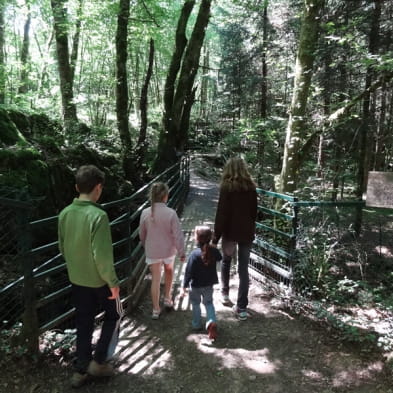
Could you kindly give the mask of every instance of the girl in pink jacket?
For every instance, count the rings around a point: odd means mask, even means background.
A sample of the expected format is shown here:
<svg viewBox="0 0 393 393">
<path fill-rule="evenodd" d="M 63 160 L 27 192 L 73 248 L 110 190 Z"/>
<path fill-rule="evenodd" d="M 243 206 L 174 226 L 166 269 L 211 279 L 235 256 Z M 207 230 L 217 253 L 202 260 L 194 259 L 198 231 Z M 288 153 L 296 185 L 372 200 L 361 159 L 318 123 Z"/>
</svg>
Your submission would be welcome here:
<svg viewBox="0 0 393 393">
<path fill-rule="evenodd" d="M 152 278 L 151 285 L 151 295 L 153 308 L 152 319 L 158 319 L 161 312 L 159 302 L 160 296 L 161 266 L 164 265 L 165 281 L 164 306 L 167 308 L 173 308 L 173 303 L 171 297 L 174 261 L 177 253 L 179 255 L 181 263 L 185 261 L 184 238 L 181 228 L 180 222 L 175 210 L 166 206 L 169 194 L 169 187 L 164 183 L 159 182 L 152 185 L 150 191 L 150 198 L 151 206 L 143 210 L 140 218 L 139 233 L 140 239 L 145 250 L 146 262 L 149 266 Z"/>
</svg>

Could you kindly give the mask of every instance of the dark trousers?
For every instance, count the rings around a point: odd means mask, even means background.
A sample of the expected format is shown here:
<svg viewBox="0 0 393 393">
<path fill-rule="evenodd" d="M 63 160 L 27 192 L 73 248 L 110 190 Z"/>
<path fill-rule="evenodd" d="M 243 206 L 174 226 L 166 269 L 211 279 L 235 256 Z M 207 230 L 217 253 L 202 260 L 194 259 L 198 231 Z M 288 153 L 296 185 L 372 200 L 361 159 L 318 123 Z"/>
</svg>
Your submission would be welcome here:
<svg viewBox="0 0 393 393">
<path fill-rule="evenodd" d="M 72 284 L 73 301 L 76 309 L 76 324 L 77 332 L 75 368 L 77 372 L 85 373 L 90 362 L 93 358 L 99 363 L 102 363 L 109 359 L 113 354 L 118 341 L 120 322 L 123 312 L 121 303 L 119 298 L 112 300 L 107 299 L 111 295 L 111 291 L 107 285 L 97 288 L 84 287 Z M 105 312 L 100 335 L 94 353 L 94 358 L 92 353 L 92 337 L 94 329 L 95 315 L 102 310 Z"/>
<path fill-rule="evenodd" d="M 239 283 L 237 301 L 237 306 L 241 311 L 246 310 L 248 303 L 249 280 L 248 267 L 250 257 L 251 243 L 239 243 L 228 241 L 223 239 L 222 243 L 223 251 L 223 259 L 221 265 L 221 290 L 223 294 L 229 294 L 229 285 L 231 261 L 237 244 L 238 246 L 238 265 Z"/>
</svg>

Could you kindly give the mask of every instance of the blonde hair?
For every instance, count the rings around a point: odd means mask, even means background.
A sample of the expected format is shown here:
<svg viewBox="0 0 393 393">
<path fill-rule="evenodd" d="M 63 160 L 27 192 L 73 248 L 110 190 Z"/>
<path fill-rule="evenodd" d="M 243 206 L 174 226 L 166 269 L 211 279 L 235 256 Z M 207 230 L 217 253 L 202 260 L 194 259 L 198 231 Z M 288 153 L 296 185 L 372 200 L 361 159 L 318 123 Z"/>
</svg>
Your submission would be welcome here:
<svg viewBox="0 0 393 393">
<path fill-rule="evenodd" d="M 255 190 L 256 185 L 251 176 L 248 170 L 246 162 L 242 158 L 238 157 L 233 157 L 228 160 L 225 165 L 223 170 L 220 188 L 229 192 L 236 191 L 242 191 Z"/>
<path fill-rule="evenodd" d="M 169 189 L 168 185 L 162 182 L 155 182 L 157 183 L 153 183 L 150 189 L 149 195 L 149 199 L 151 204 L 151 217 L 154 221 L 154 204 L 156 203 L 163 202 L 165 198 L 169 193 Z"/>
</svg>

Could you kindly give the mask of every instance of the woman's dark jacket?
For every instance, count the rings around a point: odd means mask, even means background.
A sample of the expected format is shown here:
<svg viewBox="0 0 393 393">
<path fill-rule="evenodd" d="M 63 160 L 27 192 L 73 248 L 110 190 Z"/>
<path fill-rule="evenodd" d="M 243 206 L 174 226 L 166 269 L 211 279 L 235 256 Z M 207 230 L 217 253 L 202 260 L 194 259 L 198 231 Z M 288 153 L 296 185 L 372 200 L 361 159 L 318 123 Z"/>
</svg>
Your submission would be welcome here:
<svg viewBox="0 0 393 393">
<path fill-rule="evenodd" d="M 254 240 L 255 234 L 255 225 L 257 213 L 257 194 L 255 188 L 247 191 L 227 191 L 221 189 L 217 208 L 215 220 L 213 244 L 217 244 L 222 236 L 227 240 L 234 241 L 240 243 L 250 243 Z"/>
</svg>

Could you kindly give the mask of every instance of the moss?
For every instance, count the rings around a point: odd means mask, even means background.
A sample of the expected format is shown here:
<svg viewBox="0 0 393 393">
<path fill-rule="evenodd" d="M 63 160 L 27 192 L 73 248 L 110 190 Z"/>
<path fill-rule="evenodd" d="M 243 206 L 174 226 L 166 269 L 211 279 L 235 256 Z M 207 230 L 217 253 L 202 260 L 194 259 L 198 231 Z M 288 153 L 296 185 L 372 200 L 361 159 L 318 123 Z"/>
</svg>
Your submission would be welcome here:
<svg viewBox="0 0 393 393">
<path fill-rule="evenodd" d="M 33 196 L 44 196 L 48 195 L 49 190 L 50 186 L 49 177 L 48 165 L 44 161 L 40 160 L 34 160 L 29 163 L 28 170 L 26 174 L 27 182 L 28 180 L 30 194 Z"/>
<path fill-rule="evenodd" d="M 17 143 L 26 144 L 26 140 L 22 134 L 19 131 L 12 120 L 10 118 L 6 110 L 0 107 L 0 127 L 1 131 L 0 138 L 0 146 L 4 147 L 13 145 Z"/>
<path fill-rule="evenodd" d="M 41 114 L 32 114 L 30 118 L 32 133 L 36 141 L 40 141 L 44 137 L 52 139 L 58 145 L 63 145 L 64 143 L 63 129 L 60 123 L 51 119 L 45 115 Z"/>
<path fill-rule="evenodd" d="M 0 148 L 0 168 L 4 168 L 2 170 L 8 170 L 12 169 L 14 170 L 26 167 L 32 161 L 41 158 L 41 154 L 33 148 L 20 148 L 14 147 L 9 149 Z"/>
<path fill-rule="evenodd" d="M 26 137 L 28 138 L 31 134 L 31 130 L 30 121 L 28 116 L 22 112 L 14 109 L 8 109 L 7 111 L 10 119 L 15 125 L 20 132 Z"/>
</svg>

